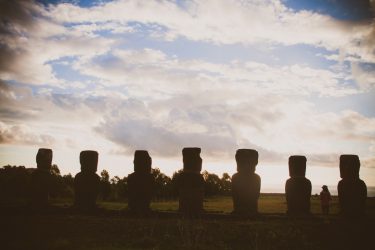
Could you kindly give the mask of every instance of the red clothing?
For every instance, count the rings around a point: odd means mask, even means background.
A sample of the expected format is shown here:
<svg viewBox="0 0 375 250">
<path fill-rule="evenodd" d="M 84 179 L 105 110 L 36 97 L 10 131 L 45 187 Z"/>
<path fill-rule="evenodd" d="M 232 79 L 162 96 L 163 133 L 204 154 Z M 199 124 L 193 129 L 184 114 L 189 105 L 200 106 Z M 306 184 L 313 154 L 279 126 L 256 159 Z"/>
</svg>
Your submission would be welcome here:
<svg viewBox="0 0 375 250">
<path fill-rule="evenodd" d="M 329 206 L 329 203 L 331 199 L 331 196 L 329 192 L 325 191 L 321 191 L 320 195 L 321 205 L 324 206 Z"/>
</svg>

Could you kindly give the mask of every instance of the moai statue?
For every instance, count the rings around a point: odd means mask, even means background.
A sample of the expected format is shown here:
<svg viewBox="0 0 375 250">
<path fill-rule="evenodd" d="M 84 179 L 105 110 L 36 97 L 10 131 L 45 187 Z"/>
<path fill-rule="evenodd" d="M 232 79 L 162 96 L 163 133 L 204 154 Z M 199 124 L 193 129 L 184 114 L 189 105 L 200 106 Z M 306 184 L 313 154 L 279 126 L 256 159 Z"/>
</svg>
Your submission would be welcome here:
<svg viewBox="0 0 375 250">
<path fill-rule="evenodd" d="M 362 216 L 365 212 L 365 208 L 367 196 L 367 188 L 365 182 L 359 178 L 360 162 L 358 155 L 340 155 L 340 177 L 343 179 L 339 181 L 338 186 L 338 194 L 341 213 L 346 216 Z"/>
<path fill-rule="evenodd" d="M 76 208 L 83 210 L 91 210 L 96 208 L 96 201 L 98 194 L 100 190 L 100 177 L 96 174 L 98 161 L 98 153 L 95 151 L 88 150 L 80 152 L 80 156 L 81 171 L 75 176 L 74 181 L 75 199 L 74 204 Z"/>
<path fill-rule="evenodd" d="M 33 207 L 44 207 L 48 205 L 49 195 L 51 189 L 52 177 L 50 172 L 52 161 L 53 153 L 51 149 L 44 148 L 40 148 L 37 153 L 36 157 L 37 169 L 32 173 L 31 180 L 31 201 Z"/>
<path fill-rule="evenodd" d="M 154 187 L 155 181 L 153 176 L 151 173 L 152 158 L 150 157 L 148 152 L 144 150 L 136 150 L 134 156 L 134 173 L 128 175 L 128 192 L 129 190 L 128 204 L 130 211 L 141 214 L 150 211 L 150 205 L 153 194 Z"/>
<path fill-rule="evenodd" d="M 183 171 L 178 175 L 177 179 L 177 183 L 179 191 L 179 211 L 185 215 L 190 216 L 195 216 L 201 214 L 203 211 L 204 185 L 204 181 L 203 177 L 200 173 L 202 166 L 202 158 L 200 157 L 201 149 L 199 148 L 185 148 L 182 150 L 183 158 Z"/>
<path fill-rule="evenodd" d="M 258 151 L 251 149 L 237 149 L 235 157 L 237 164 L 237 172 L 232 177 L 232 193 L 234 210 L 233 213 L 243 215 L 253 215 L 257 214 L 258 210 L 258 201 L 260 193 L 261 184 L 261 180 L 260 176 L 255 173 L 256 166 L 258 163 Z"/>
<path fill-rule="evenodd" d="M 307 160 L 305 156 L 294 155 L 289 157 L 289 172 L 290 178 L 286 182 L 285 189 L 287 205 L 287 214 L 292 215 L 305 215 L 310 214 L 310 202 L 312 187 L 311 183 L 309 179 L 305 178 L 306 168 L 306 162 Z"/>
</svg>

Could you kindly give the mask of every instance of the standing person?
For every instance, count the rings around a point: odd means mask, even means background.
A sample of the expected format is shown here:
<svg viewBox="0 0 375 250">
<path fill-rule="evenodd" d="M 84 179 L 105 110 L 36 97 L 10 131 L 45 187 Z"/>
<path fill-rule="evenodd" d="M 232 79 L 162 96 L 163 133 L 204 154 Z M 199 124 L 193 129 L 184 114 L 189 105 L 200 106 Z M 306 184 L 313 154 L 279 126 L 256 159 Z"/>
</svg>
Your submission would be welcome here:
<svg viewBox="0 0 375 250">
<path fill-rule="evenodd" d="M 321 206 L 323 215 L 324 214 L 328 214 L 329 212 L 329 203 L 331 199 L 331 196 L 327 186 L 325 185 L 323 185 L 322 188 L 323 189 L 320 194 Z"/>
</svg>

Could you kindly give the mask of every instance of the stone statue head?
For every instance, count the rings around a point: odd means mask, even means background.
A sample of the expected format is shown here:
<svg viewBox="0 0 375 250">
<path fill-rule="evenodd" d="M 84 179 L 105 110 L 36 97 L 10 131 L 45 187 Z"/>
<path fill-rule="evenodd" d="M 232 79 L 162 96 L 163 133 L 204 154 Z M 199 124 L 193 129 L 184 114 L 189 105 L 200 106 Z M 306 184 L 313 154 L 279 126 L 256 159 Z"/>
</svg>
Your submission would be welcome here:
<svg viewBox="0 0 375 250">
<path fill-rule="evenodd" d="M 347 154 L 345 155 L 341 155 L 340 158 L 340 177 L 344 179 L 348 178 L 353 179 L 359 178 L 360 162 L 358 155 L 351 155 Z"/>
<path fill-rule="evenodd" d="M 202 168 L 202 158 L 200 157 L 201 149 L 202 148 L 193 147 L 191 148 L 183 148 L 182 152 L 183 156 L 183 164 L 184 164 L 183 168 L 185 172 L 193 172 L 200 173 L 200 172 Z"/>
<path fill-rule="evenodd" d="M 152 159 L 149 155 L 148 151 L 144 150 L 136 150 L 134 154 L 134 162 L 133 160 L 134 166 L 134 172 L 139 173 L 150 173 L 151 171 Z"/>
<path fill-rule="evenodd" d="M 40 169 L 48 170 L 51 168 L 53 153 L 51 149 L 43 148 L 39 148 L 37 153 L 36 158 L 37 168 Z"/>
<path fill-rule="evenodd" d="M 84 172 L 89 173 L 96 173 L 97 169 L 98 159 L 98 153 L 97 151 L 89 150 L 84 150 L 86 151 L 81 151 L 80 156 L 81 171 Z"/>
<path fill-rule="evenodd" d="M 305 156 L 298 155 L 294 155 L 289 157 L 289 163 L 288 161 L 289 167 L 289 173 L 290 177 L 305 177 L 306 171 L 306 164 L 307 160 Z"/>
<path fill-rule="evenodd" d="M 250 172 L 254 173 L 257 165 L 258 163 L 258 158 L 259 156 L 257 151 L 253 149 L 238 149 L 236 152 L 235 158 L 237 163 L 237 171 L 240 172 Z"/>
</svg>

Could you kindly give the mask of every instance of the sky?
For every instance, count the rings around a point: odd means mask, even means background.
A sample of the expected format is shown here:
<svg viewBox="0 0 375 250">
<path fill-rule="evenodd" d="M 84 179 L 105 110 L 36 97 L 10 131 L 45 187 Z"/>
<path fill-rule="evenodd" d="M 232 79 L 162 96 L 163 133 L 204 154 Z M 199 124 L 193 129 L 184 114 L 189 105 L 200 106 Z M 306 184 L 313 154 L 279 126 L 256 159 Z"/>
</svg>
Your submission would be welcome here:
<svg viewBox="0 0 375 250">
<path fill-rule="evenodd" d="M 0 165 L 22 165 L 35 168 L 35 156 L 39 147 L 52 148 L 54 153 L 53 163 L 57 164 L 63 174 L 80 172 L 79 152 L 90 149 L 99 151 L 98 173 L 105 168 L 112 175 L 125 176 L 133 171 L 133 154 L 136 149 L 148 150 L 153 160 L 153 165 L 168 175 L 182 168 L 182 147 L 202 147 L 203 169 L 220 175 L 225 172 L 232 174 L 236 171 L 234 156 L 237 148 L 251 148 L 259 151 L 259 163 L 256 171 L 262 178 L 262 190 L 283 189 L 288 175 L 288 156 L 304 154 L 307 158 L 307 176 L 315 186 L 324 184 L 335 186 L 339 180 L 339 154 L 358 154 L 361 161 L 361 177 L 370 187 L 375 185 L 375 0 L 201 0 L 189 1 L 185 0 L 51 1 L 0 1 Z"/>
</svg>

